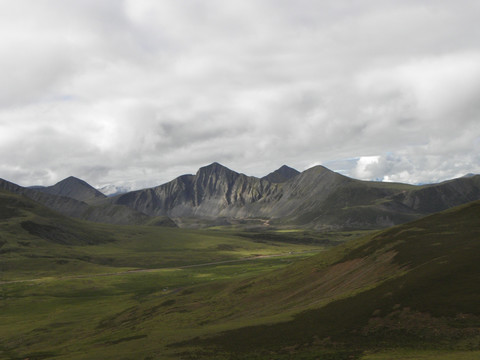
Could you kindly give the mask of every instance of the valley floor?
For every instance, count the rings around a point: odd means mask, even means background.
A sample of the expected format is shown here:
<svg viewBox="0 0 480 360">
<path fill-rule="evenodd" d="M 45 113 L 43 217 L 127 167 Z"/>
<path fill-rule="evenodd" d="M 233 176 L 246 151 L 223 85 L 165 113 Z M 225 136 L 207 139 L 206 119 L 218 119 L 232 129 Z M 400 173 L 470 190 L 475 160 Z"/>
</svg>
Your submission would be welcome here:
<svg viewBox="0 0 480 360">
<path fill-rule="evenodd" d="M 53 214 L 25 199 L 6 194 L 0 213 L 0 359 L 16 360 L 67 359 L 137 360 L 172 359 L 258 360 L 262 359 L 343 360 L 472 360 L 480 357 L 480 258 L 480 202 L 476 202 L 407 224 L 376 232 L 316 232 L 304 230 L 256 232 L 233 228 L 193 230 L 147 226 L 116 226 L 76 221 Z"/>
</svg>

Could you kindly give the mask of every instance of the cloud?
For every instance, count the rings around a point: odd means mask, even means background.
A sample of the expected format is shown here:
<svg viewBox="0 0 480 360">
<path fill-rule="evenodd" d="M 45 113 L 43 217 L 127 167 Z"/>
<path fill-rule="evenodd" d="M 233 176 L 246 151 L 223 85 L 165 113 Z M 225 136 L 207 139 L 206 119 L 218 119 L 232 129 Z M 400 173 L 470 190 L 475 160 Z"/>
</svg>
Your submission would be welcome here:
<svg viewBox="0 0 480 360">
<path fill-rule="evenodd" d="M 186 3 L 140 0 L 108 1 L 78 0 L 17 1 L 0 3 L 0 68 L 4 75 L 0 84 L 0 154 L 3 160 L 0 176 L 24 184 L 50 184 L 72 174 L 95 184 L 130 183 L 137 187 L 154 186 L 215 161 L 247 174 L 262 176 L 285 163 L 302 170 L 312 164 L 321 163 L 350 176 L 389 181 L 424 182 L 441 180 L 470 172 L 480 172 L 478 157 L 480 73 L 479 31 L 476 15 L 480 9 L 478 2 L 372 0 L 354 4 L 348 1 L 244 1 L 196 0 Z"/>
</svg>

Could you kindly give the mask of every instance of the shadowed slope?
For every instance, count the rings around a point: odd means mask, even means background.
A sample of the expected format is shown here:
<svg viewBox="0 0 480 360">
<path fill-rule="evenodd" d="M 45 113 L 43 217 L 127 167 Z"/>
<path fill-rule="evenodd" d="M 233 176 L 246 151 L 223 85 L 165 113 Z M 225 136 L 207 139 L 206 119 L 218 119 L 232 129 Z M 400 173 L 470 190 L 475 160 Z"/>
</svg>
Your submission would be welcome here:
<svg viewBox="0 0 480 360">
<path fill-rule="evenodd" d="M 127 207 L 118 205 L 114 205 L 107 202 L 93 206 L 79 200 L 74 199 L 70 197 L 56 195 L 34 189 L 26 188 L 20 186 L 2 179 L 0 179 L 0 188 L 13 193 L 23 195 L 63 215 L 72 217 L 96 222 L 100 222 L 116 224 L 138 224 L 150 221 L 150 217 L 146 215 Z"/>
<path fill-rule="evenodd" d="M 344 347 L 361 349 L 386 346 L 422 345 L 436 348 L 443 343 L 445 347 L 466 346 L 469 342 L 473 348 L 478 348 L 474 339 L 480 336 L 480 282 L 480 203 L 478 201 L 404 225 L 398 226 L 338 248 L 296 264 L 277 273 L 243 283 L 229 290 L 236 295 L 237 303 L 247 303 L 249 307 L 236 310 L 251 317 L 276 312 L 284 306 L 283 311 L 299 311 L 303 308 L 308 310 L 295 315 L 292 320 L 276 324 L 240 328 L 209 339 L 193 341 L 189 344 L 215 345 L 229 352 L 275 352 L 290 346 L 299 354 L 317 348 Z"/>
</svg>

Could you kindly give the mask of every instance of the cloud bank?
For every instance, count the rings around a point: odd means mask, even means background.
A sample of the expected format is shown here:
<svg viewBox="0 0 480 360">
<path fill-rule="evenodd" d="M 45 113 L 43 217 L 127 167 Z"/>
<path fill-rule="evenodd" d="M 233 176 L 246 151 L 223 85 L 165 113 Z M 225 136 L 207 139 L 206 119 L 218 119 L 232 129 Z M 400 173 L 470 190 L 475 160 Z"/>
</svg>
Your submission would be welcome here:
<svg viewBox="0 0 480 360">
<path fill-rule="evenodd" d="M 480 171 L 480 30 L 477 17 L 480 3 L 474 0 L 444 1 L 372 0 L 359 2 L 298 0 L 191 1 L 105 0 L 0 1 L 0 68 L 3 76 L 0 85 L 0 177 L 25 185 L 51 184 L 73 174 L 96 186 L 128 184 L 136 188 L 156 185 L 215 161 L 250 175 L 262 176 L 284 164 L 303 170 L 316 163 L 361 179 L 417 183 L 434 182 Z"/>
</svg>

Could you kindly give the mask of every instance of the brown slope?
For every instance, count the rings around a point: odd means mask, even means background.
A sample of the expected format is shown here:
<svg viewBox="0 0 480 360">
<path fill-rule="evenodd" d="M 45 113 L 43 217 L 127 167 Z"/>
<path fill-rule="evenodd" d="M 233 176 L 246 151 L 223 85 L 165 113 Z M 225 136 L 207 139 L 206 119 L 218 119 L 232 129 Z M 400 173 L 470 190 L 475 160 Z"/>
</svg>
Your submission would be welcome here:
<svg viewBox="0 0 480 360">
<path fill-rule="evenodd" d="M 233 320 L 237 317 L 249 318 L 258 323 L 257 317 L 267 314 L 298 313 L 292 318 L 282 323 L 246 327 L 226 332 L 214 338 L 193 340 L 189 345 L 214 346 L 227 352 L 275 354 L 288 346 L 294 346 L 292 358 L 315 349 L 331 349 L 334 344 L 336 349 L 355 348 L 359 350 L 387 347 L 421 346 L 431 348 L 443 347 L 448 348 L 471 346 L 478 348 L 475 341 L 480 335 L 480 284 L 478 280 L 480 273 L 480 202 L 477 201 L 406 224 L 395 227 L 292 265 L 282 271 L 247 280 L 229 287 L 218 301 L 227 305 L 229 301 L 237 305 Z M 265 323 L 271 322 L 271 318 L 266 318 Z"/>
</svg>

